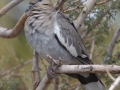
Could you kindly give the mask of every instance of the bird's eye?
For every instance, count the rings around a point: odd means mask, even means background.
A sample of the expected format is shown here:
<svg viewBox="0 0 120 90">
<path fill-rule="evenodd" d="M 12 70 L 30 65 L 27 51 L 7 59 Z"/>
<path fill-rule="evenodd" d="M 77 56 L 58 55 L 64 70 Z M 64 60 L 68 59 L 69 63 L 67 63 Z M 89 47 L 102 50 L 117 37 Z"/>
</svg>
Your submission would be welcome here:
<svg viewBox="0 0 120 90">
<path fill-rule="evenodd" d="M 45 5 L 50 5 L 48 4 L 42 4 Z"/>
<path fill-rule="evenodd" d="M 43 1 L 41 0 L 36 0 L 39 1 Z"/>
</svg>

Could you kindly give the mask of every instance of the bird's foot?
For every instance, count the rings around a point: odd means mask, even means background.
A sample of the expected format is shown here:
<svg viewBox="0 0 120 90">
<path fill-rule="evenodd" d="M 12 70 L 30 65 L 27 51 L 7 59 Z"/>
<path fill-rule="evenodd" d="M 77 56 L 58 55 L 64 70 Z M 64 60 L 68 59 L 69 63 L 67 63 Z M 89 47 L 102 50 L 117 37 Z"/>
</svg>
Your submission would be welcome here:
<svg viewBox="0 0 120 90">
<path fill-rule="evenodd" d="M 57 69 L 61 64 L 62 59 L 59 58 L 58 60 L 54 60 L 53 58 L 48 55 L 47 56 L 51 61 L 52 59 L 52 62 L 47 71 L 47 74 L 48 78 L 55 78 L 58 74 L 56 72 Z"/>
</svg>

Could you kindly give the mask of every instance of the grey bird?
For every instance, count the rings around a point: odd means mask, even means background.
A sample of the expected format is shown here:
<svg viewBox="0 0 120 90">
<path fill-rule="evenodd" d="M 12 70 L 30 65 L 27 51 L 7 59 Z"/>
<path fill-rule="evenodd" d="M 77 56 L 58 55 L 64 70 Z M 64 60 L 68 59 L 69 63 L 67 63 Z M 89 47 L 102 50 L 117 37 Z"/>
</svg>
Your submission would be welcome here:
<svg viewBox="0 0 120 90">
<path fill-rule="evenodd" d="M 30 4 L 32 5 L 30 11 L 29 10 L 27 21 L 26 19 L 24 30 L 25 28 L 25 34 L 28 42 L 34 50 L 38 52 L 40 57 L 44 58 L 45 59 L 50 63 L 52 61 L 47 58 L 47 55 L 50 55 L 52 58 L 57 60 L 60 57 L 62 59 L 62 63 L 66 65 L 81 65 L 93 64 L 89 57 L 88 53 L 84 44 L 73 23 L 64 15 L 60 12 L 56 11 L 50 0 L 39 0 L 36 2 L 31 2 Z M 86 90 L 105 90 L 105 88 L 101 81 L 98 78 L 95 73 L 90 73 L 88 74 L 68 74 L 71 76 L 78 79 L 85 89 Z"/>
</svg>

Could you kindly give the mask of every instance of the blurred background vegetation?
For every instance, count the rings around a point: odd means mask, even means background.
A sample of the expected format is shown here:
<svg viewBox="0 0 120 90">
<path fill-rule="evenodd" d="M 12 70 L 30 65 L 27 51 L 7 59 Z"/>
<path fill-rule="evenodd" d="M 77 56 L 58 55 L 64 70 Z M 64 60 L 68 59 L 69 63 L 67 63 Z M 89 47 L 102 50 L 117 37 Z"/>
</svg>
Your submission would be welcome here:
<svg viewBox="0 0 120 90">
<path fill-rule="evenodd" d="M 97 64 L 101 64 L 104 58 L 106 51 L 111 40 L 113 36 L 115 31 L 118 27 L 120 24 L 120 18 L 119 20 L 120 14 L 120 1 L 118 0 L 119 1 L 118 3 L 114 3 L 114 6 L 108 14 L 108 15 L 101 20 L 101 24 L 96 27 L 98 28 L 92 28 L 92 26 L 91 26 L 94 20 L 95 19 L 101 17 L 99 16 L 108 6 L 105 4 L 96 6 L 92 11 L 92 14 L 89 15 L 85 22 L 85 25 L 89 26 L 87 30 L 92 30 L 89 35 L 88 35 L 84 41 L 87 47 L 89 52 L 90 52 L 92 41 L 94 37 L 95 41 L 95 46 L 93 54 L 93 59 L 92 57 L 93 62 Z M 0 38 L 0 73 L 2 73 L 10 69 L 31 59 L 32 59 L 33 51 L 29 45 L 28 44 L 25 38 L 24 32 L 22 32 L 19 36 L 13 39 L 8 39 Z M 9 74 L 4 76 L 1 76 L 0 81 L 0 90 L 32 90 L 32 84 L 31 73 L 30 73 L 32 66 L 31 62 L 30 64 L 25 65 L 25 66 L 20 68 Z M 0 25 L 1 27 L 12 28 L 14 27 L 18 20 L 28 7 L 29 6 L 28 1 L 29 0 L 25 0 L 19 4 L 12 9 L 5 15 L 1 18 L 0 19 Z M 79 84 L 78 83 L 77 80 L 76 80 L 64 75 L 61 75 L 61 81 L 63 85 L 61 85 L 61 89 L 59 90 L 75 90 L 73 89 L 75 88 L 71 89 L 68 87 L 72 87 Z M 115 47 L 114 52 L 110 61 L 111 62 L 104 62 L 107 64 L 115 64 L 120 65 L 120 61 L 118 57 L 120 54 L 120 43 L 119 45 L 120 40 L 117 41 Z M 82 8 L 77 10 L 65 12 L 66 16 L 67 14 L 71 20 L 75 20 L 76 18 L 79 14 L 82 9 Z M 100 76 L 102 79 L 107 88 L 111 85 L 112 81 L 108 78 L 107 74 Z M 72 1 L 73 0 L 67 0 L 63 8 L 71 7 L 73 8 L 80 4 L 78 3 L 77 3 L 72 6 L 70 6 Z M 0 0 L 0 8 L 1 8 L 11 1 L 12 0 Z M 43 64 L 41 66 L 42 69 L 41 74 L 42 78 L 43 77 L 46 71 L 46 70 Z M 53 0 L 53 4 L 55 1 L 57 0 Z M 114 75 L 114 77 L 117 77 L 117 75 Z M 101 0 L 96 0 L 99 1 L 103 1 Z M 45 62 L 44 60 L 45 64 L 48 64 Z M 94 12 L 94 16 L 93 14 Z"/>
</svg>

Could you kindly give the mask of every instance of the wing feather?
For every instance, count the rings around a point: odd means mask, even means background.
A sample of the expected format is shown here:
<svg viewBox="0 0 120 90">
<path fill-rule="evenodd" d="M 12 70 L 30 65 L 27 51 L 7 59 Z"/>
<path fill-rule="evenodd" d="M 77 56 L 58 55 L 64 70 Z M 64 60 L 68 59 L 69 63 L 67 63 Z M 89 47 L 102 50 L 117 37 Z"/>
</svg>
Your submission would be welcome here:
<svg viewBox="0 0 120 90">
<path fill-rule="evenodd" d="M 56 13 L 56 17 L 55 28 L 54 33 L 57 37 L 59 41 L 69 52 L 69 53 L 75 57 L 83 64 L 92 64 L 92 62 L 89 58 L 89 56 L 85 46 L 82 40 L 75 27 L 73 23 L 65 16 L 61 13 L 59 12 Z"/>
</svg>

